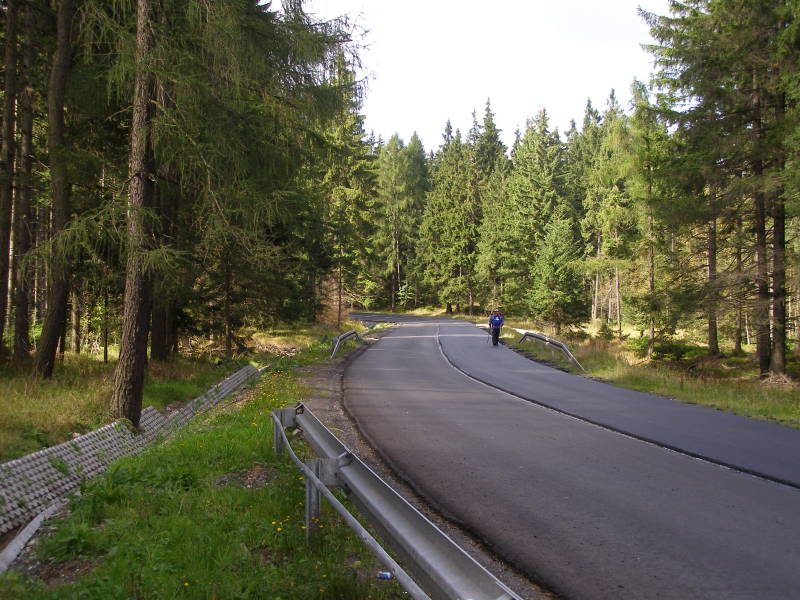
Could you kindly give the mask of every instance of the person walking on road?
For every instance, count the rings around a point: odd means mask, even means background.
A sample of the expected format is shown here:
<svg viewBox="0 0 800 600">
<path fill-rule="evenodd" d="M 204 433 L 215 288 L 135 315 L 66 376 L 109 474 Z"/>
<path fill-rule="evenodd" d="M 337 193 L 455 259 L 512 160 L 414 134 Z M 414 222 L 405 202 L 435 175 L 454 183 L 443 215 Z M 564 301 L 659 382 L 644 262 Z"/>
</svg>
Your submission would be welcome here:
<svg viewBox="0 0 800 600">
<path fill-rule="evenodd" d="M 495 347 L 498 345 L 501 327 L 504 323 L 504 318 L 499 309 L 500 308 L 495 308 L 492 312 L 489 318 L 489 325 L 491 333 L 492 343 Z"/>
</svg>

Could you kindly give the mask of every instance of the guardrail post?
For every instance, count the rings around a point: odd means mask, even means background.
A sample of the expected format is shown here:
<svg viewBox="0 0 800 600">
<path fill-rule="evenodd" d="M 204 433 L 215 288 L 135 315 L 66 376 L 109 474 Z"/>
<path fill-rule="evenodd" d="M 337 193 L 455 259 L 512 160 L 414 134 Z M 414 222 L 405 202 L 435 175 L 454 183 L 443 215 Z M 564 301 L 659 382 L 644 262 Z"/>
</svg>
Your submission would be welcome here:
<svg viewBox="0 0 800 600">
<path fill-rule="evenodd" d="M 321 495 L 314 482 L 311 478 L 306 477 L 305 482 L 305 513 L 306 539 L 310 540 L 318 529 L 319 521 L 321 514 Z M 323 459 L 306 459 L 305 464 L 315 476 L 319 477 L 321 471 L 320 464 Z"/>
<path fill-rule="evenodd" d="M 274 451 L 276 456 L 282 455 L 286 450 L 282 434 L 281 436 L 280 424 L 277 420 L 273 419 L 273 445 Z"/>
<path fill-rule="evenodd" d="M 282 430 L 284 428 L 295 424 L 295 419 L 298 408 L 283 408 L 272 411 L 273 425 L 273 447 L 276 455 L 280 455 L 285 451 L 286 447 Z"/>
</svg>

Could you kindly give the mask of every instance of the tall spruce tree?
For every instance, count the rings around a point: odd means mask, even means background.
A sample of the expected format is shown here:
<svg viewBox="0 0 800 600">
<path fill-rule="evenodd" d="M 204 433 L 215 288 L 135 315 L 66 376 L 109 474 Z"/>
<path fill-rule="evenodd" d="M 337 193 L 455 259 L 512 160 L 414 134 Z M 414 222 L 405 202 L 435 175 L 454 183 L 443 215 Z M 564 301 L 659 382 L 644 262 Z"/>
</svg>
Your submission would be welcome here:
<svg viewBox="0 0 800 600">
<path fill-rule="evenodd" d="M 537 117 L 529 121 L 524 135 L 514 149 L 512 170 L 505 179 L 505 200 L 497 207 L 496 225 L 491 226 L 493 243 L 498 249 L 494 268 L 502 282 L 502 303 L 509 312 L 527 313 L 526 296 L 533 283 L 531 269 L 536 260 L 536 249 L 543 238 L 545 228 L 557 207 L 562 207 L 569 214 L 563 194 L 564 152 L 558 132 L 549 130 L 549 120 L 545 111 L 541 111 Z"/>
<path fill-rule="evenodd" d="M 537 318 L 553 324 L 556 335 L 560 334 L 562 327 L 581 323 L 587 319 L 587 305 L 580 263 L 582 251 L 575 223 L 566 206 L 562 205 L 555 208 L 545 227 L 543 236 L 537 247 L 536 256 L 531 275 L 532 284 L 526 296 L 530 314 Z"/>
<path fill-rule="evenodd" d="M 371 235 L 372 224 L 367 216 L 373 211 L 375 179 L 375 159 L 370 142 L 365 139 L 364 118 L 360 113 L 361 106 L 359 92 L 352 68 L 348 66 L 344 56 L 340 55 L 336 61 L 337 79 L 350 97 L 340 114 L 332 122 L 327 136 L 329 154 L 322 179 L 325 190 L 327 208 L 325 218 L 329 236 L 327 242 L 333 249 L 333 275 L 335 279 L 337 318 L 337 324 L 342 321 L 346 296 L 359 296 L 358 281 L 361 270 L 368 258 L 368 240 Z"/>
<path fill-rule="evenodd" d="M 433 159 L 431 166 L 431 190 L 428 194 L 419 235 L 417 251 L 424 269 L 425 283 L 434 290 L 439 302 L 446 305 L 450 313 L 453 304 L 458 305 L 468 302 L 474 256 L 469 253 L 470 242 L 474 238 L 476 231 L 471 220 L 470 175 L 467 152 L 459 131 L 454 134 L 448 121 L 443 137 L 443 143 Z"/>
</svg>

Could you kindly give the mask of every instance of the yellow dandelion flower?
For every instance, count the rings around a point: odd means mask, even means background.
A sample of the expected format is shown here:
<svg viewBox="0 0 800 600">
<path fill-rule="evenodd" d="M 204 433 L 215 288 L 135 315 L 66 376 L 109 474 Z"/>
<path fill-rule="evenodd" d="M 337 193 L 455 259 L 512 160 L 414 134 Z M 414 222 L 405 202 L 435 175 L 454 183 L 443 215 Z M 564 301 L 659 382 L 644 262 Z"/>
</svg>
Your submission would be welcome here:
<svg viewBox="0 0 800 600">
<path fill-rule="evenodd" d="M 189 587 L 189 583 L 188 582 L 184 582 L 183 585 L 185 587 Z"/>
<path fill-rule="evenodd" d="M 277 527 L 276 530 L 277 532 L 281 532 L 283 528 L 281 527 Z"/>
</svg>

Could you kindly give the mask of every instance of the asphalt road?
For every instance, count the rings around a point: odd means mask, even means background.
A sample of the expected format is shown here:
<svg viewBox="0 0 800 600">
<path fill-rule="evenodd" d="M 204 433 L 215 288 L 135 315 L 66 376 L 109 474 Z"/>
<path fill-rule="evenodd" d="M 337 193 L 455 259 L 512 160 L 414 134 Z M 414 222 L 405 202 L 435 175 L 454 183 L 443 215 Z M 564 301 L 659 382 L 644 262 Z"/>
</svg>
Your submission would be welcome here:
<svg viewBox="0 0 800 600">
<path fill-rule="evenodd" d="M 631 398 L 622 390 L 534 364 L 506 348 L 485 344 L 485 334 L 470 324 L 431 319 L 405 321 L 351 364 L 345 376 L 345 403 L 364 434 L 394 468 L 439 510 L 474 532 L 504 558 L 557 593 L 571 599 L 666 598 L 800 598 L 800 490 L 684 454 L 611 430 L 629 428 L 640 438 L 664 436 L 663 445 L 679 446 L 704 438 L 729 440 L 703 452 L 721 452 L 715 460 L 756 472 L 771 465 L 771 451 L 794 448 L 774 478 L 796 481 L 800 432 L 745 419 L 730 421 L 729 415 L 703 410 L 700 418 L 687 413 L 673 425 L 700 420 L 696 433 L 670 441 L 669 401 L 640 394 Z M 599 426 L 557 411 L 588 411 L 596 422 L 607 419 L 617 425 Z M 458 369 L 531 399 L 525 400 L 471 379 Z M 731 436 L 744 431 L 750 438 L 726 451 Z M 564 401 L 556 410 L 535 403 Z"/>
</svg>

